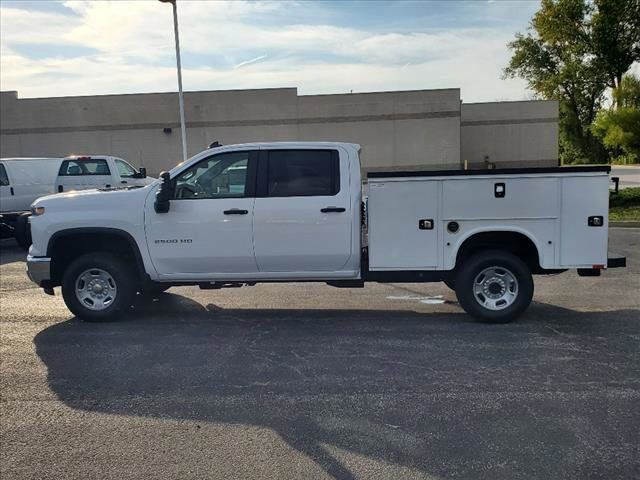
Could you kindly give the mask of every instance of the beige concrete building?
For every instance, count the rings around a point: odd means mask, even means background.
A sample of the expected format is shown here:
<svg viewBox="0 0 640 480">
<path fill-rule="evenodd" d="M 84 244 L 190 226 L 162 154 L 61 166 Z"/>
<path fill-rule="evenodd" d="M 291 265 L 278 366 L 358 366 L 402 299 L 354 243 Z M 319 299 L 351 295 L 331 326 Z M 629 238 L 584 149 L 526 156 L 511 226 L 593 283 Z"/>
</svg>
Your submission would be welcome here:
<svg viewBox="0 0 640 480">
<path fill-rule="evenodd" d="M 298 95 L 295 88 L 273 89 L 185 92 L 185 105 L 189 156 L 197 153 L 216 140 L 226 144 L 259 141 L 328 140 L 354 142 L 362 145 L 363 169 L 368 170 L 396 168 L 422 169 L 463 168 L 466 159 L 468 166 L 556 165 L 558 156 L 558 102 L 540 101 L 461 104 L 459 89 L 427 90 L 325 95 Z M 0 96 L 0 156 L 65 156 L 71 154 L 109 154 L 123 157 L 155 174 L 181 161 L 180 131 L 177 94 L 169 93 L 19 99 L 17 92 L 2 92 Z"/>
<path fill-rule="evenodd" d="M 500 102 L 461 104 L 461 159 L 476 167 L 490 162 L 502 167 L 519 166 L 556 166 L 558 162 L 558 103 L 554 101 L 522 101 L 518 102 Z"/>
</svg>

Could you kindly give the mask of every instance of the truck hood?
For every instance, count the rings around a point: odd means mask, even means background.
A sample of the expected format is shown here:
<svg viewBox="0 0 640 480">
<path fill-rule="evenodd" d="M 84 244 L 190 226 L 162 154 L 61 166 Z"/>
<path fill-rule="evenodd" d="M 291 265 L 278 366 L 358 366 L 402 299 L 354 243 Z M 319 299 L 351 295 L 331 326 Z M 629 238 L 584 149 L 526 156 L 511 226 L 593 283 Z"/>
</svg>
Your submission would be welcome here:
<svg viewBox="0 0 640 480">
<path fill-rule="evenodd" d="M 95 189 L 72 191 L 44 196 L 35 200 L 32 206 L 69 205 L 80 206 L 78 205 L 94 204 L 98 202 L 112 203 L 118 205 L 138 197 L 144 198 L 153 184 L 137 187 L 112 188 L 108 189 Z"/>
</svg>

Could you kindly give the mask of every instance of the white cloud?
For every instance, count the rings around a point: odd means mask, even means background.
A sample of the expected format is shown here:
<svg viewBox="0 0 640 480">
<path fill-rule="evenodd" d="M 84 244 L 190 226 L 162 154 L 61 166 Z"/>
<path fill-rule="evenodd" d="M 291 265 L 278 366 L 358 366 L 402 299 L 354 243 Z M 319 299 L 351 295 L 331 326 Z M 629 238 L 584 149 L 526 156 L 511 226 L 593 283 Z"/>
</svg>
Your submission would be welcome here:
<svg viewBox="0 0 640 480">
<path fill-rule="evenodd" d="M 270 15 L 284 15 L 293 5 L 271 2 L 180 2 L 179 9 L 184 84 L 187 90 L 294 86 L 305 94 L 382 90 L 461 87 L 464 101 L 527 98 L 523 81 L 499 79 L 509 54 L 504 44 L 513 37 L 513 32 L 484 28 L 462 28 L 416 32 L 376 32 L 332 25 L 278 24 L 269 21 Z M 171 7 L 155 2 L 91 2 L 65 2 L 75 14 L 35 12 L 12 8 L 1 8 L 1 36 L 0 81 L 2 90 L 18 90 L 21 96 L 44 96 L 169 91 L 176 89 Z M 29 44 L 34 48 L 39 44 L 56 45 L 68 51 L 42 59 L 19 53 L 18 46 Z M 90 47 L 96 53 L 72 55 L 73 48 Z"/>
</svg>

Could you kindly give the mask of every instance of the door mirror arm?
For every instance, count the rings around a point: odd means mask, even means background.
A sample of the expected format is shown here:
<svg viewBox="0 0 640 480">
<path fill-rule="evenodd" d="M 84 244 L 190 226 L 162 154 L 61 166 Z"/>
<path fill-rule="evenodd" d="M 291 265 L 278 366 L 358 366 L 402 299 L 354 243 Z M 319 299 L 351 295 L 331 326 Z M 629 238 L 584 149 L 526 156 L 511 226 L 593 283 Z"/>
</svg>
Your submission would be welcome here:
<svg viewBox="0 0 640 480">
<path fill-rule="evenodd" d="M 164 171 L 160 175 L 161 182 L 157 192 L 156 193 L 156 199 L 154 205 L 156 213 L 168 213 L 170 206 L 170 200 L 173 196 L 173 187 L 169 172 Z"/>
<path fill-rule="evenodd" d="M 137 170 L 139 171 L 134 175 L 134 178 L 138 178 L 143 179 L 147 177 L 146 167 L 141 167 Z"/>
</svg>

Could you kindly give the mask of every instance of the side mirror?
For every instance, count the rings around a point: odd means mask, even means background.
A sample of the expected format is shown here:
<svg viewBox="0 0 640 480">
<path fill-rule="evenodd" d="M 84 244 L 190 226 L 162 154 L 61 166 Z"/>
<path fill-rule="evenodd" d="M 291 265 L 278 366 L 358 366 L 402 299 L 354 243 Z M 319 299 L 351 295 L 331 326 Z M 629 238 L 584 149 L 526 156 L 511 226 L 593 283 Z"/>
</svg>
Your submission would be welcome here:
<svg viewBox="0 0 640 480">
<path fill-rule="evenodd" d="M 138 178 L 142 178 L 143 179 L 147 177 L 147 172 L 145 167 L 140 167 L 139 169 Z"/>
<path fill-rule="evenodd" d="M 161 182 L 158 190 L 156 193 L 156 199 L 154 205 L 156 213 L 168 213 L 170 206 L 170 200 L 173 196 L 173 190 L 169 172 L 161 172 L 160 176 Z"/>
</svg>

